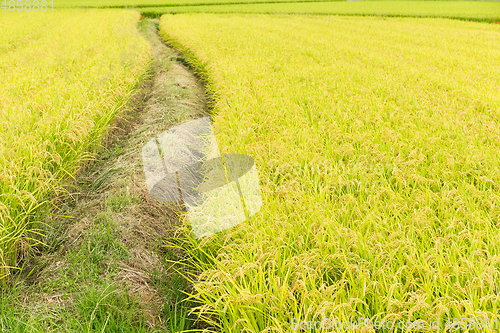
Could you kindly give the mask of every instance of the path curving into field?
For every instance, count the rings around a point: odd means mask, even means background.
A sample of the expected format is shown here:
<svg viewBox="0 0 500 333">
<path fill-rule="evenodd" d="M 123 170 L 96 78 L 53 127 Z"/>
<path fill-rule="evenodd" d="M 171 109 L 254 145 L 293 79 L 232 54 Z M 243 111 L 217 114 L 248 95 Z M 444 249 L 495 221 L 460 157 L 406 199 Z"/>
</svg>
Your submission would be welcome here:
<svg viewBox="0 0 500 333">
<path fill-rule="evenodd" d="M 37 255 L 27 258 L 22 273 L 12 287 L 11 294 L 0 299 L 2 328 L 14 331 L 21 325 L 31 332 L 41 332 L 49 329 L 68 332 L 135 332 L 178 331 L 201 326 L 190 319 L 187 313 L 190 305 L 182 301 L 191 288 L 189 281 L 181 275 L 189 272 L 179 263 L 187 257 L 181 250 L 166 246 L 180 237 L 175 234 L 179 222 L 175 212 L 179 207 L 156 201 L 149 196 L 143 172 L 141 152 L 144 145 L 152 137 L 181 122 L 207 115 L 203 87 L 188 68 L 184 66 L 182 56 L 162 42 L 157 33 L 157 23 L 152 20 L 140 20 L 139 29 L 152 46 L 153 58 L 148 76 L 141 83 L 128 105 L 119 116 L 105 141 L 104 148 L 95 161 L 85 166 L 70 186 L 71 198 L 56 203 L 61 210 L 53 212 L 54 216 L 47 220 L 46 236 L 43 240 L 47 246 L 36 247 Z"/>
</svg>

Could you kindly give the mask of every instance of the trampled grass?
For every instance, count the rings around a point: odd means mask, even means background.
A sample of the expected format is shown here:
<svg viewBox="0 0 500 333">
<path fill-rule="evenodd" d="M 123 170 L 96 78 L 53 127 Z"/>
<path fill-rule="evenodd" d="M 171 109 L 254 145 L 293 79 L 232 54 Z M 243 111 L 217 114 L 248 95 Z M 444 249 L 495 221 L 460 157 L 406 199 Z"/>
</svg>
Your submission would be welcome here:
<svg viewBox="0 0 500 333">
<path fill-rule="evenodd" d="M 490 1 L 351 1 L 337 1 L 339 2 L 289 3 L 262 3 L 230 5 L 161 7 L 143 8 L 143 13 L 151 17 L 158 16 L 163 13 L 189 13 L 193 12 L 206 13 L 296 13 L 321 14 L 356 15 L 369 15 L 399 17 L 441 17 L 472 20 L 500 21 L 500 2 Z"/>
<path fill-rule="evenodd" d="M 216 92 L 215 127 L 222 151 L 254 155 L 261 179 L 264 204 L 259 214 L 231 231 L 192 245 L 203 272 L 195 284 L 197 296 L 207 305 L 199 311 L 219 325 L 223 332 L 290 332 L 297 321 L 329 318 L 345 321 L 367 318 L 390 321 L 409 320 L 440 321 L 441 332 L 447 320 L 466 318 L 494 319 L 499 310 L 500 194 L 500 26 L 441 19 L 423 19 L 363 17 L 228 15 L 163 15 L 160 23 L 163 35 L 183 50 L 195 67 L 210 78 L 210 87 Z M 469 331 L 497 331 L 494 327 Z"/>
<path fill-rule="evenodd" d="M 32 221 L 36 220 L 37 208 L 60 189 L 60 181 L 71 176 L 77 171 L 80 164 L 99 143 L 109 124 L 145 72 L 149 62 L 150 46 L 139 34 L 136 27 L 139 17 L 138 12 L 117 10 L 81 11 L 58 11 L 41 13 L 5 12 L 0 17 L 0 25 L 8 31 L 0 37 L 0 147 L 0 279 L 9 273 L 8 266 L 15 266 L 19 251 L 29 245 L 30 232 L 33 228 Z"/>
</svg>

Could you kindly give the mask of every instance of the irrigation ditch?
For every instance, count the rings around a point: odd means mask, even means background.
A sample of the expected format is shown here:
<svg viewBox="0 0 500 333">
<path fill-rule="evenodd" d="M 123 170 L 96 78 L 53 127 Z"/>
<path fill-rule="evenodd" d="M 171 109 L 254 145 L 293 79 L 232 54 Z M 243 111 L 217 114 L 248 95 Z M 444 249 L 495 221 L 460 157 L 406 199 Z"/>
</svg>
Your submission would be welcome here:
<svg viewBox="0 0 500 333">
<path fill-rule="evenodd" d="M 23 268 L 13 281 L 8 296 L 3 295 L 0 304 L 0 330 L 24 326 L 23 332 L 39 332 L 54 331 L 77 332 L 177 332 L 187 329 L 213 328 L 188 313 L 196 304 L 187 301 L 187 294 L 193 289 L 187 277 L 195 278 L 197 272 L 189 269 L 184 263 L 189 256 L 177 247 L 165 246 L 177 241 L 180 236 L 176 231 L 180 222 L 174 211 L 180 208 L 177 204 L 160 202 L 151 198 L 146 187 L 142 165 L 141 149 L 150 138 L 182 122 L 208 115 L 208 107 L 203 84 L 186 65 L 183 56 L 160 39 L 157 29 L 158 21 L 153 19 L 140 19 L 139 30 L 152 45 L 153 59 L 148 73 L 104 140 L 102 150 L 96 158 L 86 164 L 67 186 L 68 194 L 54 202 L 56 207 L 45 221 L 43 245 L 34 246 L 34 254 L 26 256 L 21 263 Z"/>
</svg>

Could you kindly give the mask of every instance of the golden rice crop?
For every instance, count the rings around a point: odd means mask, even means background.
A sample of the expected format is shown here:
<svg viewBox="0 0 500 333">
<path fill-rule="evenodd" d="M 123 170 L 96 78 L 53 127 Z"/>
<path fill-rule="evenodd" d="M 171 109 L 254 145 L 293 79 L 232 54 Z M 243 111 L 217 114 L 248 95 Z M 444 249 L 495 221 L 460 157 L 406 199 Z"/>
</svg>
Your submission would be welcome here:
<svg viewBox="0 0 500 333">
<path fill-rule="evenodd" d="M 261 179 L 264 204 L 259 214 L 228 233 L 205 241 L 192 249 L 203 272 L 195 284 L 195 296 L 205 304 L 197 310 L 225 332 L 290 332 L 296 320 L 345 320 L 439 321 L 442 329 L 448 320 L 467 318 L 494 319 L 500 308 L 500 43 L 500 26 L 439 19 L 356 17 L 183 14 L 161 16 L 162 34 L 186 53 L 194 65 L 208 77 L 216 98 L 214 123 L 222 151 L 254 155 Z M 470 332 L 495 330 L 474 328 Z"/>
<path fill-rule="evenodd" d="M 150 16 L 157 16 L 161 13 L 252 13 L 272 14 L 276 13 L 338 15 L 346 15 L 404 17 L 434 17 L 489 21 L 500 21 L 500 4 L 492 1 L 426 1 L 392 1 L 379 0 L 375 1 L 333 1 L 295 2 L 279 3 L 275 2 L 228 4 L 212 4 L 192 6 L 186 5 L 141 8 L 144 14 Z"/>
<path fill-rule="evenodd" d="M 0 36 L 0 138 L 0 279 L 9 273 L 8 266 L 15 266 L 18 248 L 29 243 L 31 227 L 39 206 L 60 188 L 60 181 L 74 174 L 80 163 L 98 143 L 107 126 L 145 71 L 149 61 L 150 46 L 139 34 L 136 27 L 139 17 L 138 12 L 114 10 L 92 11 L 75 11 L 40 12 L 5 12 L 0 18 L 0 25 L 5 33 Z"/>
<path fill-rule="evenodd" d="M 234 0 L 120 0 L 122 1 L 114 0 L 60 0 L 54 3 L 55 8 L 85 7 L 98 7 L 102 8 L 109 7 L 138 7 L 165 6 L 163 7 L 190 5 L 191 6 L 198 6 L 206 4 L 221 4 L 234 3 Z M 240 0 L 236 3 L 252 3 L 265 2 L 268 0 Z M 304 0 L 276 0 L 279 2 L 302 1 Z M 312 2 L 317 0 L 308 0 Z"/>
</svg>

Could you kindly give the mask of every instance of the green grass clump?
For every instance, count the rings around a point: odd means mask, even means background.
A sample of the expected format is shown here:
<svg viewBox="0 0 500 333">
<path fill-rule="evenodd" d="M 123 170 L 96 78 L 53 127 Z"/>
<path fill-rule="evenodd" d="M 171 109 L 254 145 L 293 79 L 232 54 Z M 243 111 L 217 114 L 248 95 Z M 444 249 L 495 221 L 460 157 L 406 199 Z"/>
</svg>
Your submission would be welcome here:
<svg viewBox="0 0 500 333">
<path fill-rule="evenodd" d="M 192 64 L 199 64 L 208 74 L 217 99 L 214 107 L 216 132 L 223 153 L 233 152 L 253 155 L 260 173 L 264 203 L 260 213 L 231 231 L 192 245 L 191 251 L 202 273 L 194 284 L 194 296 L 206 304 L 198 310 L 224 332 L 289 332 L 294 318 L 301 320 L 357 320 L 361 318 L 390 321 L 410 320 L 439 321 L 442 328 L 449 318 L 494 318 L 499 310 L 500 190 L 500 27 L 492 24 L 461 22 L 456 20 L 363 17 L 230 15 L 163 15 L 160 23 L 163 36 L 190 51 Z"/>
<path fill-rule="evenodd" d="M 152 330 L 142 316 L 137 304 L 126 291 L 121 290 L 112 282 L 105 280 L 94 286 L 80 286 L 79 291 L 73 294 L 74 299 L 69 298 L 67 294 L 56 294 L 54 298 L 47 297 L 44 307 L 26 309 L 20 306 L 19 294 L 20 290 L 11 290 L 9 294 L 0 294 L 0 322 L 2 329 L 7 332 L 25 333 L 41 333 L 49 331 L 75 333 L 83 333 L 99 332 L 116 333 L 161 332 L 170 333 L 165 329 Z M 64 302 L 66 306 L 58 306 L 57 302 Z"/>
<path fill-rule="evenodd" d="M 500 3 L 493 1 L 427 1 L 341 1 L 319 2 L 260 3 L 244 4 L 222 5 L 191 6 L 161 7 L 143 8 L 142 10 L 145 15 L 153 17 L 168 13 L 258 13 L 269 14 L 284 13 L 295 14 L 350 15 L 396 17 L 438 17 L 482 21 L 500 21 Z"/>
<path fill-rule="evenodd" d="M 16 267 L 18 252 L 26 249 L 35 235 L 38 210 L 52 195 L 60 190 L 61 180 L 71 177 L 78 169 L 82 161 L 87 158 L 98 145 L 109 124 L 130 95 L 148 66 L 150 54 L 149 44 L 140 36 L 136 28 L 140 15 L 133 11 L 104 10 L 100 11 L 49 11 L 42 14 L 33 12 L 7 12 L 0 17 L 0 26 L 5 28 L 7 33 L 0 37 L 0 158 L 0 280 L 11 273 L 9 268 Z"/>
</svg>

